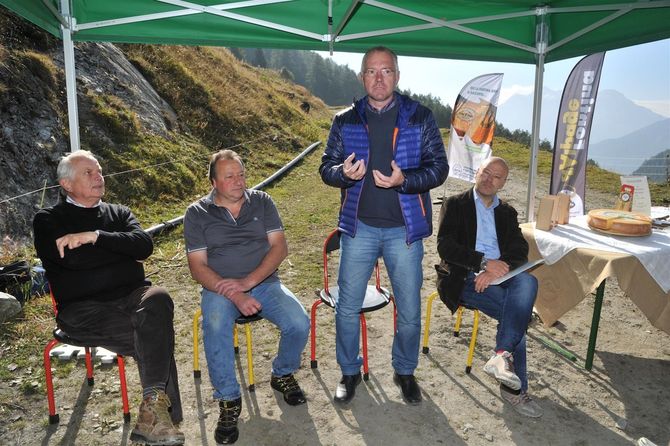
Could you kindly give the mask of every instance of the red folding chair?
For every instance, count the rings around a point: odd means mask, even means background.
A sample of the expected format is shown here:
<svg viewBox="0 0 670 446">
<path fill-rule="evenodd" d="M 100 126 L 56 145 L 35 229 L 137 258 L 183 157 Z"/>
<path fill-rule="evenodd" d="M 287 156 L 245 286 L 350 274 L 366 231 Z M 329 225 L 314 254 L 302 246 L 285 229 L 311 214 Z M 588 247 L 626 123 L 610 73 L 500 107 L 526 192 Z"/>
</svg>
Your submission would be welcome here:
<svg viewBox="0 0 670 446">
<path fill-rule="evenodd" d="M 48 342 L 44 349 L 44 363 L 49 411 L 49 424 L 54 424 L 59 422 L 59 416 L 56 411 L 53 383 L 51 367 L 51 350 L 58 344 L 66 344 L 78 347 L 83 347 L 85 350 L 85 360 L 87 371 L 87 382 L 90 387 L 94 385 L 93 367 L 91 355 L 91 348 L 95 347 L 71 337 L 57 326 L 53 331 L 54 339 Z M 130 422 L 130 417 L 124 361 L 122 356 L 117 354 L 123 410 L 123 418 L 125 423 Z M 50 292 L 55 317 L 58 313 L 56 301 L 52 292 Z"/>
<path fill-rule="evenodd" d="M 319 367 L 316 358 L 316 310 L 321 304 L 325 304 L 329 307 L 334 308 L 339 296 L 339 286 L 329 286 L 328 258 L 330 254 L 340 248 L 340 232 L 335 230 L 328 235 L 323 245 L 323 288 L 317 294 L 317 298 L 311 308 L 311 369 Z M 367 338 L 367 329 L 365 313 L 377 310 L 386 306 L 390 301 L 393 305 L 393 312 L 394 334 L 397 328 L 397 313 L 394 299 L 391 293 L 381 286 L 379 262 L 375 266 L 375 284 L 367 286 L 365 298 L 360 313 L 361 333 L 363 356 L 363 367 L 364 371 L 363 378 L 367 381 L 369 377 Z"/>
</svg>

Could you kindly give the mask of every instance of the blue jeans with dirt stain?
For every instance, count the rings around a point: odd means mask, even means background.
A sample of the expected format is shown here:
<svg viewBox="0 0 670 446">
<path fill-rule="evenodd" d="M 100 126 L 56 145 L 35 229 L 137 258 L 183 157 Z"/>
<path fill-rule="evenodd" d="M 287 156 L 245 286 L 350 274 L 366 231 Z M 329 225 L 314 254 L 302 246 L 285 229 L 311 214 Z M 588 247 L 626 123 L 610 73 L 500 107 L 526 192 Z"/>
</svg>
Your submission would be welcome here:
<svg viewBox="0 0 670 446">
<path fill-rule="evenodd" d="M 460 301 L 461 305 L 478 309 L 498 321 L 495 351 L 503 350 L 512 353 L 514 369 L 521 382 L 521 391 L 526 392 L 528 388 L 526 356 L 526 331 L 531 318 L 538 287 L 537 279 L 529 273 L 523 272 L 498 285 L 492 285 L 488 287 L 481 293 L 475 292 L 474 283 L 475 274 L 471 272 L 467 277 Z"/>
<path fill-rule="evenodd" d="M 227 298 L 209 290 L 203 288 L 201 305 L 203 322 L 203 338 L 209 375 L 214 390 L 213 397 L 217 400 L 234 400 L 241 396 L 240 387 L 236 377 L 233 338 L 233 330 L 236 320 L 241 314 L 235 305 Z M 260 315 L 277 326 L 280 331 L 280 338 L 278 352 L 272 363 L 272 375 L 279 376 L 294 373 L 300 366 L 301 354 L 306 344 L 309 335 L 310 321 L 302 305 L 290 290 L 277 281 L 259 284 L 248 292 L 263 306 Z"/>
</svg>

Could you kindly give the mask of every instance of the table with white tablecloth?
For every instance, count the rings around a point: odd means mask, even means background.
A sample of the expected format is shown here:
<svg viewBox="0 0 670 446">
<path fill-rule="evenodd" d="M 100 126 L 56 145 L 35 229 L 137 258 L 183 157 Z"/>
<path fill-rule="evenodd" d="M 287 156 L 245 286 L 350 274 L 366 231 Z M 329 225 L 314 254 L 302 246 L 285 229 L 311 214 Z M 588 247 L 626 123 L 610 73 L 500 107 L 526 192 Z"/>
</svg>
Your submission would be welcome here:
<svg viewBox="0 0 670 446">
<path fill-rule="evenodd" d="M 557 226 L 550 231 L 535 230 L 534 223 L 521 224 L 524 236 L 529 243 L 529 260 L 544 259 L 544 263 L 531 271 L 540 281 L 535 309 L 545 325 L 552 325 L 564 314 L 594 292 L 598 290 L 593 320 L 592 332 L 587 355 L 587 369 L 591 366 L 604 284 L 607 278 L 616 278 L 619 286 L 638 307 L 654 326 L 670 334 L 670 229 L 654 229 L 651 235 L 642 237 L 626 237 L 603 234 L 589 229 L 585 216 L 571 219 L 570 224 Z"/>
</svg>

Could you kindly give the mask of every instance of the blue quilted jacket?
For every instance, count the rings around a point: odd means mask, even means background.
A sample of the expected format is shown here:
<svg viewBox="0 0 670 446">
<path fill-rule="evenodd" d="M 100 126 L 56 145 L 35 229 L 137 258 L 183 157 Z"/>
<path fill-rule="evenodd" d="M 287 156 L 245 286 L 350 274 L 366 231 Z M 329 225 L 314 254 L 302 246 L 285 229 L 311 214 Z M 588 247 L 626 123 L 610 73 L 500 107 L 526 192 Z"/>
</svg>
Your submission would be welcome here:
<svg viewBox="0 0 670 446">
<path fill-rule="evenodd" d="M 442 139 L 431 111 L 417 102 L 404 95 L 396 94 L 398 116 L 394 132 L 394 159 L 406 178 L 403 184 L 395 188 L 397 192 L 407 231 L 407 244 L 432 235 L 432 210 L 429 190 L 443 184 L 448 174 L 449 168 Z M 354 151 L 356 160 L 362 159 L 368 165 L 369 144 L 365 111 L 367 96 L 355 102 L 350 108 L 339 113 L 334 119 L 319 171 L 324 182 L 328 185 L 341 188 L 341 204 L 338 229 L 353 237 L 356 233 L 358 206 L 364 179 L 356 181 L 346 178 L 343 173 L 343 161 Z"/>
</svg>

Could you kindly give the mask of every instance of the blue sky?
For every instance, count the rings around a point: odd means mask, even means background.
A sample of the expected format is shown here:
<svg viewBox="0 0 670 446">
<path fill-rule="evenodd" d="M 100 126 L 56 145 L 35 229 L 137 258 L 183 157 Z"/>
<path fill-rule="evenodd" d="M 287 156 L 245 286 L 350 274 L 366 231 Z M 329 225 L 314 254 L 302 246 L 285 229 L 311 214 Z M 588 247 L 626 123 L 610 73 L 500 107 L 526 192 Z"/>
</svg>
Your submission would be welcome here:
<svg viewBox="0 0 670 446">
<path fill-rule="evenodd" d="M 532 94 L 535 74 L 534 65 L 433 59 L 401 56 L 399 60 L 400 70 L 400 89 L 410 89 L 412 92 L 437 96 L 445 103 L 453 104 L 459 91 L 470 79 L 483 74 L 500 72 L 504 73 L 501 97 L 501 104 L 512 94 Z M 606 54 L 601 76 L 600 89 L 610 89 L 617 90 L 629 99 L 666 117 L 670 117 L 670 39 L 609 51 Z M 575 58 L 545 64 L 544 87 L 556 91 L 561 92 L 568 76 L 574 65 L 582 58 Z M 336 63 L 345 64 L 357 72 L 360 70 L 361 54 L 344 53 L 335 53 L 332 58 Z M 318 53 L 325 57 L 331 57 L 326 53 Z"/>
</svg>

